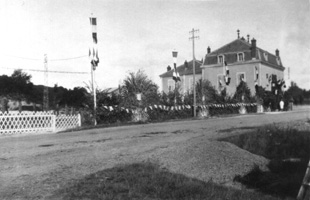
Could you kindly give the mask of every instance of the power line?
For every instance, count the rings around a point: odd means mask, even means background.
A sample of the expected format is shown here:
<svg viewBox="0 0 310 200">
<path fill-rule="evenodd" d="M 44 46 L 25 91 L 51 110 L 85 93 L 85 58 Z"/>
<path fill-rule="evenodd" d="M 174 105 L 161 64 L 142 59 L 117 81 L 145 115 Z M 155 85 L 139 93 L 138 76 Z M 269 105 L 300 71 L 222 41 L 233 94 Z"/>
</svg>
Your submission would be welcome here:
<svg viewBox="0 0 310 200">
<path fill-rule="evenodd" d="M 59 61 L 72 60 L 81 58 L 88 57 L 88 55 L 83 55 L 81 56 L 74 57 L 68 58 L 54 59 L 49 59 L 49 61 Z"/>
<path fill-rule="evenodd" d="M 88 57 L 88 55 L 82 55 L 80 56 L 65 58 L 49 59 L 49 61 L 62 61 L 71 60 L 78 59 L 86 57 Z M 17 58 L 26 60 L 39 61 L 43 61 L 43 59 L 35 58 L 25 57 L 12 55 L 4 54 L 5 56 Z"/>
<path fill-rule="evenodd" d="M 89 72 L 77 72 L 63 71 L 49 70 L 50 71 L 46 71 L 49 73 L 58 73 L 73 74 L 89 74 Z M 7 69 L 11 69 L 15 70 L 19 69 L 29 71 L 40 72 L 47 72 L 44 70 L 32 69 L 13 68 L 1 67 L 0 68 Z"/>
<path fill-rule="evenodd" d="M 38 61 L 43 59 L 33 58 L 25 57 L 10 55 L 4 54 L 5 56 L 17 58 L 27 60 L 29 60 Z"/>
</svg>

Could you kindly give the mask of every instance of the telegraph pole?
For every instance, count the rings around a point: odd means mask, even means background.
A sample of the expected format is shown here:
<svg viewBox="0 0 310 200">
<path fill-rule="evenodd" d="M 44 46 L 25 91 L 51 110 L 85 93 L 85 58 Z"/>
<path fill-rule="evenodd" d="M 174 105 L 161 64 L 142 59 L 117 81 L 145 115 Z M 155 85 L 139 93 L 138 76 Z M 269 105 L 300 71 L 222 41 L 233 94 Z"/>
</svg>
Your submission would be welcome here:
<svg viewBox="0 0 310 200">
<path fill-rule="evenodd" d="M 47 54 L 44 54 L 44 83 L 43 100 L 43 109 L 44 111 L 48 111 L 49 107 L 49 103 L 48 86 L 48 63 Z"/>
<path fill-rule="evenodd" d="M 194 111 L 194 117 L 196 117 L 196 91 L 195 87 L 196 83 L 195 78 L 195 39 L 199 39 L 199 36 L 194 36 L 196 35 L 194 34 L 199 32 L 199 29 L 196 29 L 196 31 L 193 27 L 192 31 L 189 32 L 192 36 L 188 39 L 192 40 L 193 52 L 193 87 L 194 103 L 193 107 Z"/>
<path fill-rule="evenodd" d="M 92 38 L 93 42 L 92 46 L 89 51 L 89 55 L 91 60 L 91 74 L 92 88 L 94 104 L 94 124 L 96 127 L 97 123 L 96 118 L 97 114 L 96 109 L 97 109 L 96 98 L 96 86 L 94 85 L 95 81 L 95 71 L 98 66 L 99 61 L 97 43 L 97 28 L 96 30 L 97 23 L 97 19 L 94 17 L 90 17 L 90 21 L 92 34 Z"/>
</svg>

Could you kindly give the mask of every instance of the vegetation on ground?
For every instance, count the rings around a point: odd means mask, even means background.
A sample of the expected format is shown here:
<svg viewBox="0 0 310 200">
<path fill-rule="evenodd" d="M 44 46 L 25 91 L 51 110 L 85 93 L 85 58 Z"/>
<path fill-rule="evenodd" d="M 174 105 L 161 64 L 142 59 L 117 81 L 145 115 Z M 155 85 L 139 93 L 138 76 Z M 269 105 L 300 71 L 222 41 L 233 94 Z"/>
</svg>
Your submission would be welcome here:
<svg viewBox="0 0 310 200">
<path fill-rule="evenodd" d="M 116 199 L 120 200 L 141 199 L 165 199 L 174 200 L 191 199 L 202 200 L 209 199 L 220 200 L 224 199 L 237 200 L 275 200 L 279 198 L 272 197 L 249 191 L 233 189 L 218 185 L 210 181 L 206 182 L 196 179 L 187 177 L 183 175 L 169 172 L 165 169 L 159 167 L 158 165 L 147 162 L 145 163 L 138 163 L 116 166 L 112 168 L 103 170 L 89 175 L 65 188 L 56 192 L 54 196 L 59 199 L 104 199 L 108 200 Z"/>
<path fill-rule="evenodd" d="M 289 126 L 285 127 L 280 127 L 276 125 L 270 125 L 259 128 L 253 132 L 221 139 L 223 141 L 230 142 L 254 154 L 261 155 L 271 160 L 268 165 L 269 171 L 264 171 L 257 166 L 255 166 L 246 176 L 236 176 L 235 180 L 244 184 L 251 188 L 255 188 L 259 191 L 284 198 L 285 197 L 296 197 L 300 187 L 308 164 L 310 153 L 310 136 L 309 131 L 300 131 Z"/>
</svg>

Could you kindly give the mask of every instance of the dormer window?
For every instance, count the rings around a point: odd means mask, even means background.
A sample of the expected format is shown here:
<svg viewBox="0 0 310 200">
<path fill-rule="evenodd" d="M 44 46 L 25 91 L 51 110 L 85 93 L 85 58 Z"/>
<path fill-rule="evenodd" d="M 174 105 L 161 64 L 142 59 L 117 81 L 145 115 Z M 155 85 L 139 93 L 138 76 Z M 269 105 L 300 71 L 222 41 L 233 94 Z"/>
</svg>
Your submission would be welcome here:
<svg viewBox="0 0 310 200">
<path fill-rule="evenodd" d="M 218 63 L 220 64 L 224 63 L 224 55 L 219 55 L 218 58 Z"/>
<path fill-rule="evenodd" d="M 281 65 L 280 58 L 278 56 L 276 59 L 278 65 Z"/>
<path fill-rule="evenodd" d="M 241 52 L 237 54 L 237 61 L 239 62 L 244 61 L 244 53 Z"/>
<path fill-rule="evenodd" d="M 264 52 L 263 54 L 264 56 L 264 58 L 267 62 L 268 60 L 268 53 Z"/>
</svg>

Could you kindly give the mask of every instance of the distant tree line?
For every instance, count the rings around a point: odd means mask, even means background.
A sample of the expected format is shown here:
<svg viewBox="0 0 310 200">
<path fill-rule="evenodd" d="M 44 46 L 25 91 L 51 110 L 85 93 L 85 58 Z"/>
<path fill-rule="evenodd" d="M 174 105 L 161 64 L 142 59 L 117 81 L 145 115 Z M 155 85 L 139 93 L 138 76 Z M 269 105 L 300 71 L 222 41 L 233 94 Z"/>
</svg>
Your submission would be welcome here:
<svg viewBox="0 0 310 200">
<path fill-rule="evenodd" d="M 22 101 L 33 104 L 33 108 L 30 110 L 42 110 L 43 99 L 43 95 L 44 85 L 34 85 L 31 81 L 32 76 L 26 73 L 21 70 L 15 70 L 11 76 L 4 75 L 0 76 L 0 88 L 1 108 L 3 112 L 8 110 L 8 101 L 10 100 L 18 102 L 18 108 L 21 112 L 22 108 Z M 63 87 L 55 85 L 54 87 L 48 87 L 49 101 L 49 105 L 50 109 L 56 110 L 58 108 L 67 106 L 77 108 L 83 107 L 87 101 L 89 95 L 85 88 L 81 87 L 76 87 L 72 89 L 67 89 Z M 40 107 L 35 106 L 40 104 Z"/>
<path fill-rule="evenodd" d="M 141 70 L 134 72 L 130 72 L 124 79 L 120 85 L 116 93 L 110 93 L 105 90 L 96 89 L 97 103 L 97 120 L 101 123 L 112 123 L 118 121 L 128 121 L 132 115 L 124 110 L 119 109 L 118 111 L 110 112 L 103 108 L 103 106 L 118 106 L 118 108 L 129 108 L 133 109 L 155 105 L 164 105 L 169 106 L 176 105 L 193 105 L 193 91 L 189 91 L 184 94 L 180 92 L 179 85 L 176 90 L 166 93 L 160 92 L 158 86 Z M 280 99 L 284 100 L 287 106 L 289 102 L 297 104 L 309 103 L 310 95 L 310 90 L 300 89 L 293 81 L 287 91 L 282 91 L 282 85 L 279 86 L 277 90 L 267 91 L 258 85 L 253 96 L 246 82 L 242 82 L 237 86 L 236 91 L 233 95 L 228 95 L 225 88 L 217 89 L 207 80 L 198 80 L 196 87 L 196 97 L 198 105 L 217 103 L 223 104 L 228 103 L 238 103 L 242 102 L 247 103 L 259 102 L 266 108 L 273 110 L 278 109 Z M 19 102 L 19 110 L 22 110 L 21 101 L 31 102 L 34 105 L 32 110 L 42 110 L 44 85 L 34 85 L 31 81 L 31 76 L 21 70 L 15 70 L 11 76 L 4 75 L 0 76 L 0 93 L 2 112 L 7 110 L 6 104 L 9 99 Z M 67 89 L 57 85 L 48 88 L 49 100 L 49 109 L 57 111 L 70 107 L 83 112 L 85 121 L 91 122 L 93 115 L 93 92 L 89 84 L 84 87 L 76 87 L 72 89 Z M 148 113 L 152 119 L 180 118 L 192 116 L 192 112 L 172 112 L 168 115 L 165 113 L 157 113 L 153 111 Z M 220 114 L 237 112 L 239 110 L 224 110 L 213 110 L 211 114 Z M 137 100 L 137 94 L 141 94 L 141 100 Z M 34 107 L 41 104 L 40 108 Z"/>
</svg>

